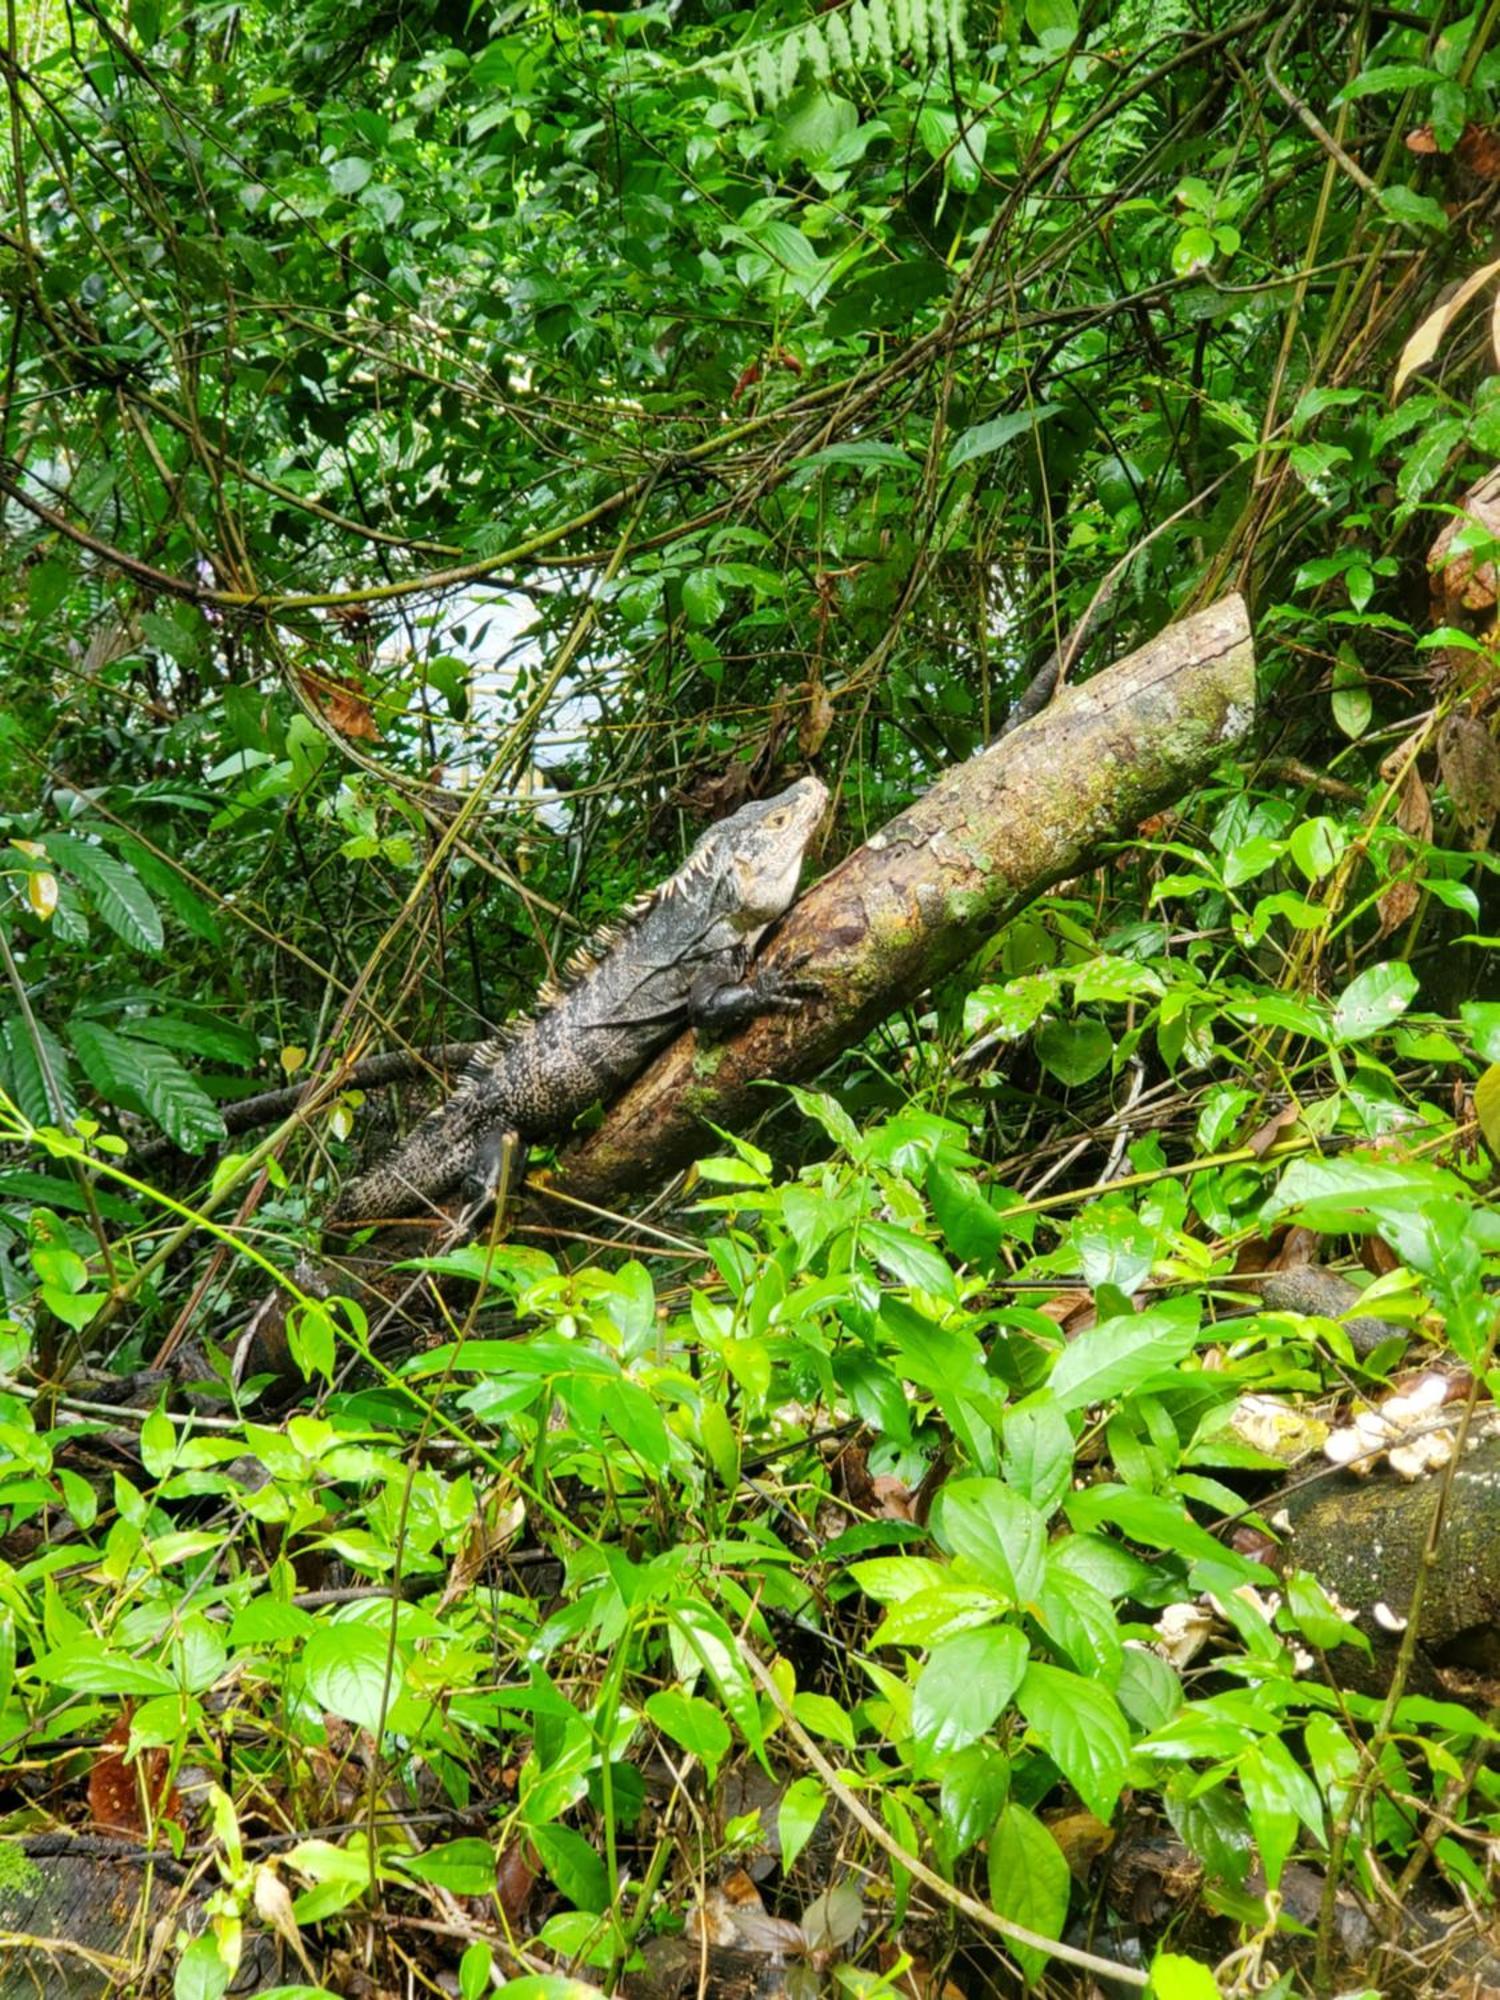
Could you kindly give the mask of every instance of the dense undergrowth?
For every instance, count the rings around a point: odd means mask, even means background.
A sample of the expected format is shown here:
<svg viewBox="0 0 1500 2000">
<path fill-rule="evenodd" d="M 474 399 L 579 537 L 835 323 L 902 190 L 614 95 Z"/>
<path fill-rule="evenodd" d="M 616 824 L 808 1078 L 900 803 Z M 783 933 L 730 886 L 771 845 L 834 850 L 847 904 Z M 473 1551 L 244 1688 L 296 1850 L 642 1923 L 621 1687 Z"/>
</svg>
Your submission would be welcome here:
<svg viewBox="0 0 1500 2000">
<path fill-rule="evenodd" d="M 797 10 L 382 7 L 355 28 L 338 6 L 46 5 L 7 28 L 0 602 L 0 1897 L 32 1881 L 43 1837 L 89 1832 L 159 1871 L 157 1904 L 99 1962 L 128 1989 L 213 1997 L 273 1939 L 289 1978 L 342 1993 L 640 1982 L 664 1943 L 739 1950 L 772 1985 L 930 2000 L 1102 1972 L 1187 2000 L 1223 1991 L 1435 1982 L 1406 1911 L 1489 1911 L 1500 1705 L 1484 1676 L 1433 1681 L 1421 1597 L 1464 1451 L 1432 1470 L 1431 1558 L 1385 1628 L 1280 1551 L 1283 1486 L 1352 1476 L 1297 1451 L 1436 1354 L 1474 1438 L 1493 1390 L 1500 1086 L 1491 512 L 1459 506 L 1500 446 L 1493 296 L 1495 9 L 898 4 Z M 363 1050 L 467 1040 L 526 1000 L 576 937 L 670 867 L 703 819 L 813 763 L 837 791 L 824 865 L 993 734 L 1057 638 L 1076 677 L 1233 583 L 1252 603 L 1263 697 L 1251 750 L 1086 877 L 1052 892 L 808 1090 L 768 1090 L 761 1130 L 717 1136 L 669 1205 L 500 1234 L 447 1256 L 420 1340 L 300 1289 L 329 1193 L 418 1100 L 340 1067 Z M 294 1292 L 295 1394 L 235 1366 L 245 1321 L 269 1288 Z M 1144 1918 L 1109 1891 L 1109 1855 L 1161 1840 L 1188 1871 Z M 1327 1264 L 1354 1278 L 1358 1306 L 1273 1307 L 1256 1280 Z"/>
</svg>

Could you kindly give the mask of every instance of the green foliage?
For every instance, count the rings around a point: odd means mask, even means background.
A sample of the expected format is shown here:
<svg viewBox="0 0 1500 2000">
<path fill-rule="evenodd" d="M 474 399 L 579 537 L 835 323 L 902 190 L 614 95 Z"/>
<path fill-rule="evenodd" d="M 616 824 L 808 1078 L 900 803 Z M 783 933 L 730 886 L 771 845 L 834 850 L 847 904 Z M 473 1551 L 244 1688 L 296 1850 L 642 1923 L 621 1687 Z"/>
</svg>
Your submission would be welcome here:
<svg viewBox="0 0 1500 2000">
<path fill-rule="evenodd" d="M 1458 226 L 1488 174 L 1498 59 L 1490 16 L 1415 5 L 1330 39 L 1320 20 L 1209 6 L 858 0 L 828 9 L 239 6 L 137 0 L 120 15 L 42 8 L 7 55 L 0 579 L 0 1827 L 32 1828 L 39 1762 L 81 1814 L 84 1756 L 127 1712 L 129 1765 L 161 1753 L 163 1837 L 213 1849 L 209 1927 L 176 1945 L 178 1994 L 224 1993 L 268 1910 L 317 1947 L 435 1895 L 501 1902 L 457 1967 L 466 1996 L 523 1963 L 547 1996 L 611 1986 L 721 1866 L 763 1848 L 817 1959 L 860 1988 L 924 1868 L 1044 1941 L 1096 1907 L 1068 1823 L 1154 1814 L 1203 1866 L 1207 1900 L 1269 1943 L 1273 1892 L 1300 1859 L 1380 1895 L 1425 1867 L 1483 1900 L 1475 1857 L 1500 1831 L 1484 1716 L 1396 1679 L 1384 1700 L 1313 1677 L 1371 1649 L 1322 1581 L 1230 1536 L 1283 1475 L 1239 1425 L 1241 1400 L 1377 1393 L 1432 1334 L 1493 1392 L 1500 1082 L 1489 513 L 1459 503 L 1500 452 L 1500 375 L 1479 326 L 1496 282 Z M 580 934 L 667 870 L 704 814 L 812 760 L 841 784 L 834 857 L 993 736 L 1057 638 L 1098 605 L 1071 679 L 1237 581 L 1252 599 L 1265 705 L 1252 757 L 975 947 L 967 967 L 698 1165 L 687 1214 L 609 1246 L 528 1239 L 457 1249 L 410 1274 L 446 1280 L 442 1344 L 398 1351 L 364 1304 L 306 1297 L 296 1263 L 385 1097 L 339 1071 L 366 1046 L 468 1039 L 529 996 Z M 1241 1279 L 1297 1231 L 1355 1274 L 1390 1333 L 1372 1353 L 1338 1317 L 1246 1308 Z M 267 1286 L 281 1290 L 306 1393 L 285 1410 L 230 1359 Z M 1161 1952 L 1152 1990 L 1204 2000 L 1208 1968 Z M 744 1769 L 767 1776 L 775 1808 L 716 1809 Z M 866 1899 L 816 1873 L 829 1841 L 859 1861 Z M 1167 1638 L 1184 1611 L 1213 1634 L 1190 1669 Z M 96 1379 L 162 1362 L 137 1408 Z M 312 1073 L 328 1086 L 302 1108 L 263 1093 Z M 1036 1941 L 1012 1944 L 1027 1979 L 1061 1967 Z M 297 1832 L 273 1864 L 240 1827 Z"/>
</svg>

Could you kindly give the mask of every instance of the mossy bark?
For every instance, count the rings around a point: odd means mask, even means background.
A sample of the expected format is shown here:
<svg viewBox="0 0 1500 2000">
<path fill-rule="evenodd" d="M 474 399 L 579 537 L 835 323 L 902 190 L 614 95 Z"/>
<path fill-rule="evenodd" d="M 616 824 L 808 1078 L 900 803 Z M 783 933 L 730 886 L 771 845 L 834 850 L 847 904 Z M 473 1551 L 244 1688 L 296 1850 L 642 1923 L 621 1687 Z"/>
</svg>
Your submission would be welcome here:
<svg viewBox="0 0 1500 2000">
<path fill-rule="evenodd" d="M 602 1205 L 649 1185 L 688 1163 L 706 1144 L 705 1122 L 738 1129 L 765 1108 L 762 1080 L 807 1078 L 957 964 L 1024 905 L 1056 881 L 1093 866 L 1110 843 L 1130 837 L 1143 819 L 1189 792 L 1244 738 L 1254 717 L 1255 659 L 1244 603 L 1233 595 L 1186 619 L 1080 687 L 1066 689 L 1041 713 L 945 776 L 923 797 L 814 886 L 788 916 L 762 962 L 816 981 L 820 996 L 795 1014 L 768 1015 L 725 1043 L 705 1048 L 691 1032 L 680 1037 L 608 1111 L 600 1129 L 565 1152 L 554 1181 L 563 1192 Z"/>
<path fill-rule="evenodd" d="M 1311 1571 L 1354 1617 L 1372 1644 L 1371 1657 L 1345 1646 L 1328 1657 L 1334 1678 L 1359 1690 L 1382 1691 L 1388 1684 L 1399 1641 L 1399 1623 L 1407 1616 L 1440 1486 L 1435 1474 L 1407 1484 L 1382 1469 L 1363 1480 L 1330 1469 L 1328 1478 L 1290 1493 L 1284 1503 L 1291 1526 L 1284 1543 L 1283 1566 Z M 1500 1434 L 1483 1435 L 1456 1470 L 1436 1559 L 1424 1588 L 1418 1648 L 1408 1690 L 1428 1694 L 1444 1691 L 1439 1669 L 1448 1665 L 1491 1676 L 1500 1671 Z"/>
</svg>

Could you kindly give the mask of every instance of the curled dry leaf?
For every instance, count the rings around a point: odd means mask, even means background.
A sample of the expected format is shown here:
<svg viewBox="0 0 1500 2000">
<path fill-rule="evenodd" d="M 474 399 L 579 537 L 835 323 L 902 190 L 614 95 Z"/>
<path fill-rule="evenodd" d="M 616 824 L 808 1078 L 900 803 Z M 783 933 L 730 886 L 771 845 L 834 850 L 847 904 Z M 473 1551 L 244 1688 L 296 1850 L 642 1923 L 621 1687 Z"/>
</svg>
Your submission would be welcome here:
<svg viewBox="0 0 1500 2000">
<path fill-rule="evenodd" d="M 1393 386 L 1393 397 L 1398 396 L 1411 375 L 1434 359 L 1440 348 L 1445 334 L 1466 305 L 1500 272 L 1500 260 L 1493 260 L 1470 275 L 1425 318 L 1408 340 L 1400 357 Z"/>
<path fill-rule="evenodd" d="M 1460 623 L 1468 616 L 1493 610 L 1496 602 L 1497 579 L 1493 561 L 1486 558 L 1476 561 L 1476 553 L 1461 543 L 1455 552 L 1454 545 L 1463 530 L 1477 529 L 1487 536 L 1500 536 L 1500 468 L 1495 469 L 1470 488 L 1461 502 L 1461 511 L 1446 522 L 1429 549 L 1427 560 L 1434 602 L 1434 615 L 1437 623 Z"/>
<path fill-rule="evenodd" d="M 798 728 L 797 740 L 800 753 L 807 758 L 815 757 L 825 741 L 834 720 L 834 704 L 821 680 L 814 680 L 809 687 L 808 701 Z"/>
</svg>

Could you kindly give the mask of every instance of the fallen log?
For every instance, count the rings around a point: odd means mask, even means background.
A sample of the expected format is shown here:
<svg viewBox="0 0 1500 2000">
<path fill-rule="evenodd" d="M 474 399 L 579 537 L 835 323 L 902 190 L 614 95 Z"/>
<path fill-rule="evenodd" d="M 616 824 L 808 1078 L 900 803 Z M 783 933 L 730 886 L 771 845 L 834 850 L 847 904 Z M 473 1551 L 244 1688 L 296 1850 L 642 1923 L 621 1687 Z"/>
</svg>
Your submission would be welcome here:
<svg viewBox="0 0 1500 2000">
<path fill-rule="evenodd" d="M 1096 864 L 1107 844 L 1129 837 L 1142 820 L 1193 789 L 1245 735 L 1254 717 L 1254 651 L 1242 598 L 1232 595 L 1179 623 L 1082 686 L 1066 688 L 1046 709 L 940 779 L 926 794 L 822 879 L 794 906 L 760 962 L 814 980 L 820 995 L 796 1014 L 767 1014 L 730 1040 L 706 1046 L 690 1031 L 679 1037 L 609 1109 L 599 1130 L 564 1151 L 551 1184 L 563 1193 L 606 1207 L 687 1165 L 705 1144 L 707 1122 L 737 1128 L 766 1108 L 762 1082 L 809 1077 L 970 955 L 981 942 L 1047 887 Z"/>
<path fill-rule="evenodd" d="M 794 1014 L 768 1014 L 726 1041 L 704 1044 L 690 1030 L 671 1044 L 610 1108 L 595 1133 L 565 1149 L 553 1173 L 532 1183 L 528 1212 L 567 1210 L 566 1197 L 606 1208 L 671 1176 L 713 1142 L 707 1125 L 741 1126 L 765 1109 L 764 1081 L 809 1077 L 970 955 L 986 937 L 1053 883 L 1094 866 L 1110 843 L 1129 838 L 1143 819 L 1191 791 L 1246 734 L 1254 717 L 1254 652 L 1243 599 L 1234 594 L 1174 626 L 1082 686 L 1066 688 L 1042 711 L 954 770 L 822 879 L 794 906 L 760 962 L 814 983 L 818 994 Z M 389 1266 L 432 1249 L 458 1223 L 457 1207 L 379 1228 L 358 1246 L 325 1239 L 321 1272 L 304 1277 L 314 1290 L 350 1292 L 378 1318 L 393 1313 Z M 285 1295 L 264 1299 L 240 1344 L 237 1372 L 285 1374 Z M 403 1306 L 413 1289 L 409 1278 L 397 1291 Z"/>
</svg>

